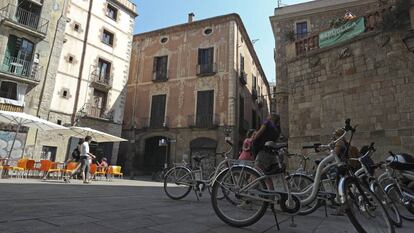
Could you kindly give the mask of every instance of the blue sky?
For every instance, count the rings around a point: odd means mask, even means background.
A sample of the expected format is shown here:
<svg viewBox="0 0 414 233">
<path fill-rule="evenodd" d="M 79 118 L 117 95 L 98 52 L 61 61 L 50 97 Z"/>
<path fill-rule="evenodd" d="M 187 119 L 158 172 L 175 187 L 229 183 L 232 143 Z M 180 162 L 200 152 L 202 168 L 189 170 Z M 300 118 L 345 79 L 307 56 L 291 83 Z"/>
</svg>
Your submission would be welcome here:
<svg viewBox="0 0 414 233">
<path fill-rule="evenodd" d="M 252 40 L 259 39 L 254 45 L 259 58 L 268 80 L 272 82 L 275 78 L 275 66 L 273 58 L 274 39 L 269 19 L 269 16 L 274 15 L 274 9 L 277 5 L 277 0 L 198 0 L 133 0 L 137 6 L 139 15 L 136 19 L 135 28 L 135 34 L 143 32 L 150 31 L 186 22 L 188 13 L 195 12 L 195 19 L 203 19 L 230 13 L 238 13 L 241 17 L 250 37 Z M 287 5 L 308 1 L 306 0 L 282 0 L 282 3 Z"/>
</svg>

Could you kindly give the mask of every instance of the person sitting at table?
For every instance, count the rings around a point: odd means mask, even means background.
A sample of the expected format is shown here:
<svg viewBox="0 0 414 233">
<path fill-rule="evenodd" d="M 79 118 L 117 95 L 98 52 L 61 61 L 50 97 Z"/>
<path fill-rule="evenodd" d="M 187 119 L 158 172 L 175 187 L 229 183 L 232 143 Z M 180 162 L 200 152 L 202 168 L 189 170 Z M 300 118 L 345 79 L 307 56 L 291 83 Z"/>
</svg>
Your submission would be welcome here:
<svg viewBox="0 0 414 233">
<path fill-rule="evenodd" d="M 101 160 L 101 162 L 97 162 L 97 164 L 100 168 L 101 167 L 107 168 L 108 167 L 107 158 L 105 157 L 104 156 Z"/>
</svg>

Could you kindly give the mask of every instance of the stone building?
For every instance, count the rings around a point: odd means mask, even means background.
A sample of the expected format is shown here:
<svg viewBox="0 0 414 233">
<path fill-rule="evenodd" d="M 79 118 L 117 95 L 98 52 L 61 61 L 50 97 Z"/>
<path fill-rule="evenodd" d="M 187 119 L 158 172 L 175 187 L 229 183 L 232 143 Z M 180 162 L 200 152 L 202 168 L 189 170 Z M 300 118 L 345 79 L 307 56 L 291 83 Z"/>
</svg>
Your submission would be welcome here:
<svg viewBox="0 0 414 233">
<path fill-rule="evenodd" d="M 54 64 L 58 63 L 62 48 L 65 27 L 67 20 L 65 16 L 68 1 L 64 0 L 47 1 L 39 0 L 1 0 L 0 5 L 0 110 L 23 112 L 47 119 L 52 99 L 52 93 L 55 83 L 57 68 Z M 34 141 L 41 133 L 37 134 L 36 130 L 21 129 L 21 133 L 17 134 L 17 140 L 12 153 L 12 158 L 20 158 L 23 153 L 23 148 L 26 143 L 26 155 L 33 155 Z M 0 125 L 0 156 L 6 156 L 9 150 L 7 146 L 13 139 L 16 129 L 9 125 Z"/>
<path fill-rule="evenodd" d="M 289 145 L 292 150 L 298 150 L 302 145 L 317 142 L 326 142 L 335 128 L 343 126 L 345 118 L 351 118 L 353 124 L 359 125 L 354 141 L 359 146 L 376 141 L 378 159 L 383 159 L 387 150 L 414 152 L 414 124 L 413 117 L 414 111 L 413 78 L 413 69 L 414 55 L 408 51 L 403 41 L 405 34 L 409 31 L 408 10 L 403 0 L 398 3 L 381 4 L 377 1 L 320 0 L 276 9 L 275 15 L 270 18 L 276 40 L 277 106 L 282 115 L 285 128 L 289 133 Z M 348 40 L 322 47 L 322 34 L 333 27 L 328 24 L 342 19 L 347 10 L 357 17 L 352 22 L 362 22 L 362 30 L 360 34 Z M 390 19 L 400 21 L 396 26 Z"/>
<path fill-rule="evenodd" d="M 224 142 L 225 130 L 230 130 L 237 151 L 247 129 L 256 128 L 268 113 L 269 107 L 269 86 L 250 39 L 238 14 L 230 14 L 197 21 L 193 21 L 194 14 L 189 14 L 189 19 L 187 23 L 140 34 L 134 36 L 124 120 L 123 137 L 129 139 L 120 155 L 125 155 L 124 159 L 130 170 L 142 172 L 153 172 L 162 169 L 164 163 L 181 162 L 184 153 L 192 157 L 198 154 L 209 154 L 205 166 L 211 167 L 221 158 L 214 153 L 228 150 L 228 145 Z M 158 145 L 161 138 L 169 142 L 167 146 Z"/>
<path fill-rule="evenodd" d="M 137 16 L 135 4 L 127 0 L 100 0 L 80 1 L 70 0 L 68 6 L 66 17 L 68 22 L 64 35 L 64 42 L 60 59 L 55 62 L 57 70 L 56 80 L 50 91 L 51 105 L 47 120 L 64 125 L 74 125 L 93 128 L 117 136 L 121 135 L 126 84 L 128 77 L 131 48 L 135 17 Z M 68 157 L 75 146 L 78 139 L 69 140 L 55 135 L 48 135 L 43 138 L 39 138 L 37 147 L 42 149 L 41 156 L 45 156 L 50 150 L 57 161 L 63 161 Z M 119 143 L 101 143 L 92 146 L 91 151 L 99 157 L 104 156 L 114 165 L 117 161 Z"/>
</svg>

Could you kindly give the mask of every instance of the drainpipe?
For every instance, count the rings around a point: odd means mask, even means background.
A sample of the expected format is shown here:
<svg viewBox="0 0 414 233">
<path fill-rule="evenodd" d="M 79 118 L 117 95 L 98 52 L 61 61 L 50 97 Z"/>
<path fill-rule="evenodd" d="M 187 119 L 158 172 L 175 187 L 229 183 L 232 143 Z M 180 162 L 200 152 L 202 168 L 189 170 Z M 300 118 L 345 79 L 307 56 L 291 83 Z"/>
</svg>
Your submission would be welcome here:
<svg viewBox="0 0 414 233">
<path fill-rule="evenodd" d="M 80 62 L 80 67 L 78 77 L 77 87 L 75 97 L 74 107 L 71 119 L 72 126 L 75 122 L 75 117 L 76 115 L 79 98 L 81 83 L 82 79 L 82 75 L 84 67 L 86 52 L 87 41 L 89 30 L 91 16 L 91 12 L 93 4 L 93 0 L 89 0 L 89 7 L 88 12 L 87 21 L 85 29 L 85 33 L 82 51 L 82 54 Z"/>
<path fill-rule="evenodd" d="M 45 75 L 41 90 L 40 95 L 39 102 L 36 115 L 38 116 L 36 117 L 40 117 L 39 113 L 41 108 L 41 104 L 43 101 L 43 99 L 45 88 L 48 75 L 47 75 L 49 71 L 51 58 L 55 47 L 56 37 L 60 20 L 65 17 L 64 14 L 65 10 L 66 12 L 67 4 L 68 0 L 64 0 L 64 4 L 62 9 L 61 14 L 57 22 L 57 24 L 55 30 L 51 48 L 50 51 L 48 61 L 45 72 Z M 36 136 L 37 138 L 37 134 L 36 132 Z M 49 118 L 48 116 L 47 120 Z"/>
</svg>

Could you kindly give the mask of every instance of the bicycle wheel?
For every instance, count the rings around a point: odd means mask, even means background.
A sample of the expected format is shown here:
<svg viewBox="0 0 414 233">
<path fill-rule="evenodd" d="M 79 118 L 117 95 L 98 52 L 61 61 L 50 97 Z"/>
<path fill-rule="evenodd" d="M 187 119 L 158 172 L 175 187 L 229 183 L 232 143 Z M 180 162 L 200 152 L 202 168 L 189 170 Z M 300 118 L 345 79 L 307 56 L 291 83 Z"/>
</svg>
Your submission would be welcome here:
<svg viewBox="0 0 414 233">
<path fill-rule="evenodd" d="M 304 174 L 296 173 L 298 174 L 293 174 L 286 177 L 287 182 L 289 182 L 290 188 L 293 193 L 297 192 L 301 192 L 309 188 L 313 185 L 314 179 L 309 176 Z M 317 198 L 314 198 L 316 199 L 307 205 L 301 206 L 301 210 L 298 213 L 298 215 L 304 216 L 312 213 L 322 206 L 323 202 L 323 201 Z M 302 200 L 308 197 L 311 194 L 304 196 L 299 196 Z"/>
<path fill-rule="evenodd" d="M 172 199 L 177 200 L 181 199 L 188 195 L 191 190 L 193 181 L 189 170 L 183 167 L 175 167 L 167 172 L 165 175 L 164 180 L 164 190 L 167 196 Z"/>
<path fill-rule="evenodd" d="M 221 173 L 216 179 L 212 187 L 212 205 L 215 212 L 220 219 L 229 225 L 236 227 L 244 227 L 249 226 L 257 222 L 265 214 L 268 204 L 268 202 L 256 199 L 261 196 L 259 196 L 257 191 L 261 189 L 266 189 L 266 185 L 263 181 L 259 182 L 247 190 L 242 192 L 240 190 L 255 179 L 260 177 L 261 175 L 251 168 L 245 167 L 233 167 Z M 223 196 L 226 198 L 219 198 Z"/>
<path fill-rule="evenodd" d="M 377 196 L 382 203 L 390 219 L 390 220 L 395 226 L 400 227 L 402 226 L 402 220 L 399 211 L 396 204 L 375 180 L 371 185 L 371 189 Z"/>
<path fill-rule="evenodd" d="M 394 233 L 395 231 L 394 226 L 391 222 L 385 209 L 381 202 L 375 194 L 368 188 L 360 184 L 354 180 L 347 180 L 345 184 L 346 205 L 346 213 L 351 222 L 359 233 Z"/>
<path fill-rule="evenodd" d="M 405 219 L 410 221 L 414 221 L 414 202 L 404 198 L 405 194 L 409 194 L 407 189 L 403 187 L 401 187 L 403 193 L 401 193 L 396 184 L 391 184 L 385 190 L 388 195 L 393 201 L 397 206 L 399 211 L 400 216 Z"/>
</svg>

